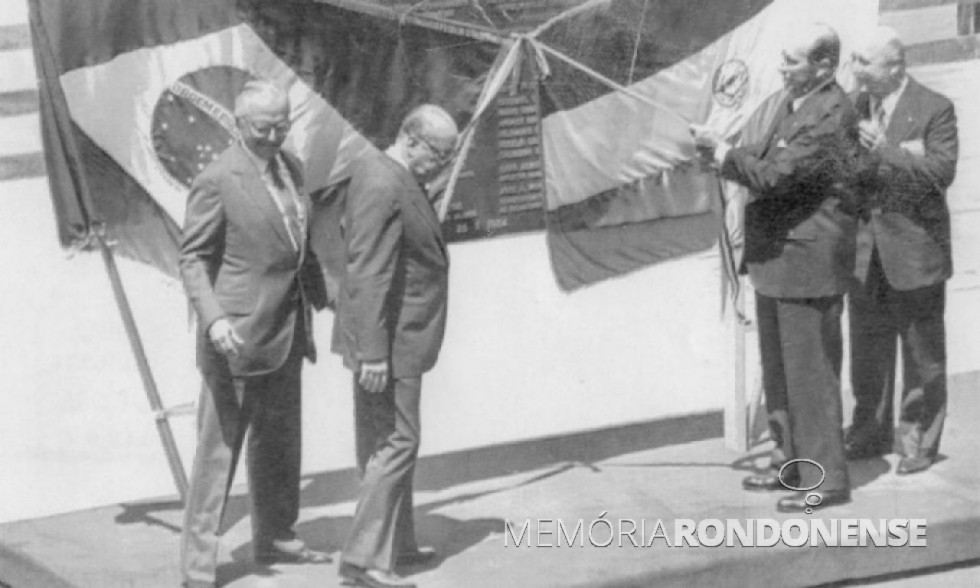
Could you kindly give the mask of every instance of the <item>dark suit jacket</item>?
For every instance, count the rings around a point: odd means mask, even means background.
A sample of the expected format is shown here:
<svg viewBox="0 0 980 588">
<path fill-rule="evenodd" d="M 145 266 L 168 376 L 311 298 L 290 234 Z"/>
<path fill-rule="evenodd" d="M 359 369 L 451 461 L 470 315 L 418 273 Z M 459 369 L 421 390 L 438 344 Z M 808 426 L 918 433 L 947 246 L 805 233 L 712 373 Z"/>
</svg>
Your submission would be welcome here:
<svg viewBox="0 0 980 588">
<path fill-rule="evenodd" d="M 448 284 L 448 257 L 437 214 L 410 172 L 386 155 L 379 152 L 358 162 L 346 191 L 346 206 L 341 224 L 346 250 L 334 328 L 333 350 L 343 356 L 346 366 L 356 371 L 362 362 L 389 359 L 393 377 L 419 376 L 434 366 L 442 344 L 446 323 Z"/>
<path fill-rule="evenodd" d="M 795 112 L 789 113 L 789 97 L 784 101 L 764 140 L 756 144 L 730 149 L 721 168 L 721 176 L 750 188 L 750 198 L 745 210 L 745 242 L 743 262 L 757 291 L 766 296 L 784 298 L 809 298 L 844 294 L 853 276 L 856 220 L 855 184 L 861 162 L 856 110 L 839 86 L 831 81 L 815 91 Z"/>
<path fill-rule="evenodd" d="M 241 355 L 226 359 L 233 376 L 246 376 L 271 372 L 283 365 L 292 346 L 298 311 L 304 312 L 307 357 L 315 362 L 309 305 L 321 308 L 326 304 L 325 284 L 316 257 L 307 245 L 302 261 L 292 245 L 278 208 L 243 146 L 236 142 L 197 176 L 192 185 L 188 200 L 179 265 L 185 288 L 198 317 L 198 365 L 207 373 L 226 358 L 214 348 L 206 331 L 217 318 L 227 317 L 244 342 Z M 299 161 L 283 152 L 283 158 L 307 208 L 311 210 L 309 199 L 303 192 Z"/>
<path fill-rule="evenodd" d="M 953 105 L 948 99 L 909 78 L 907 86 L 896 104 L 885 133 L 886 145 L 875 152 L 877 172 L 866 186 L 868 202 L 859 227 L 856 275 L 862 283 L 866 280 L 872 252 L 877 247 L 883 270 L 889 283 L 898 290 L 911 290 L 947 280 L 952 274 L 950 238 L 950 214 L 946 201 L 946 189 L 955 177 L 958 149 L 956 117 Z M 856 106 L 862 117 L 869 118 L 870 107 L 868 94 L 862 93 L 855 97 Z M 924 149 L 925 156 L 914 155 L 900 146 L 907 142 L 919 143 Z"/>
</svg>

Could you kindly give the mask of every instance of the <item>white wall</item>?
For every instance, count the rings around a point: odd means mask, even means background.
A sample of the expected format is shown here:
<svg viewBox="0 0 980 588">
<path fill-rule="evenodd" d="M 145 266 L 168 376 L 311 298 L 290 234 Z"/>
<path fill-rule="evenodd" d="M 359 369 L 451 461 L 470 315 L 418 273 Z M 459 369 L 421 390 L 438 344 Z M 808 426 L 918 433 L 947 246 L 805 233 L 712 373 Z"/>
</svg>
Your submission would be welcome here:
<svg viewBox="0 0 980 588">
<path fill-rule="evenodd" d="M 438 366 L 423 382 L 426 454 L 645 420 L 720 407 L 724 386 L 719 379 L 724 331 L 719 318 L 720 299 L 716 260 L 702 256 L 670 263 L 572 294 L 560 293 L 552 276 L 543 234 L 451 246 L 450 313 L 446 344 Z"/>
</svg>

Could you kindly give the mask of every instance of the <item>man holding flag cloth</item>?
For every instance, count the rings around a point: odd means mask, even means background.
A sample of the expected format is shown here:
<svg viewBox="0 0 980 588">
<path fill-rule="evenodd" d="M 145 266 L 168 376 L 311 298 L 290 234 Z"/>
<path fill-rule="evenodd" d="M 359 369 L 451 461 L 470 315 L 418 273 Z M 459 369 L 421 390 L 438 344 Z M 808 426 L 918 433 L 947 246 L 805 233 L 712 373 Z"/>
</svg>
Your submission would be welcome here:
<svg viewBox="0 0 980 588">
<path fill-rule="evenodd" d="M 770 416 L 770 430 L 776 444 L 769 470 L 747 478 L 743 484 L 749 490 L 779 490 L 784 482 L 794 487 L 818 488 L 819 504 L 829 506 L 850 501 L 850 491 L 841 426 L 842 413 L 840 379 L 842 348 L 841 319 L 844 298 L 854 265 L 856 218 L 855 188 L 860 152 L 857 112 L 834 78 L 840 55 L 840 41 L 835 31 L 824 24 L 801 27 L 784 47 L 780 71 L 787 94 L 763 142 L 734 148 L 707 128 L 692 124 L 691 130 L 701 154 L 716 167 L 720 176 L 750 188 L 751 195 L 745 211 L 745 246 L 743 262 L 756 290 L 756 306 L 766 403 Z M 777 510 L 799 513 L 812 504 L 803 491 L 778 501 Z M 781 472 L 782 465 L 797 458 L 819 462 L 827 477 L 816 467 L 792 465 Z"/>
</svg>

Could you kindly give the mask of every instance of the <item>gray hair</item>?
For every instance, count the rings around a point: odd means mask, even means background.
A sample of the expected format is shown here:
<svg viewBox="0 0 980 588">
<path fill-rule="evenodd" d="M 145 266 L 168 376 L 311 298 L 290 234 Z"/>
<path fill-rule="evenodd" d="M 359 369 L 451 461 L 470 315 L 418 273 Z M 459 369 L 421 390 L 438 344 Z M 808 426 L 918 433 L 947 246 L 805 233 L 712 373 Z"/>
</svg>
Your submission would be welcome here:
<svg viewBox="0 0 980 588">
<path fill-rule="evenodd" d="M 869 44 L 885 57 L 888 63 L 894 63 L 905 64 L 905 47 L 896 30 L 890 27 L 881 25 L 875 28 L 869 36 Z"/>
<path fill-rule="evenodd" d="M 289 99 L 285 91 L 275 84 L 267 80 L 261 79 L 247 81 L 235 100 L 234 113 L 236 118 L 250 115 L 260 110 L 284 104 L 288 111 L 289 105 Z"/>
</svg>

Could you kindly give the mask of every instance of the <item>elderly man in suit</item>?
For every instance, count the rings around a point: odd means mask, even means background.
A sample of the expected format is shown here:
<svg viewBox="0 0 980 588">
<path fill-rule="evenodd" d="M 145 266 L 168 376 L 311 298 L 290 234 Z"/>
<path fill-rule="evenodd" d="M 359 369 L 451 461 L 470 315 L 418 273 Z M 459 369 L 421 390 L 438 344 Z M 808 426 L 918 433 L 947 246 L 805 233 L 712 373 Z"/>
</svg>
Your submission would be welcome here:
<svg viewBox="0 0 980 588">
<path fill-rule="evenodd" d="M 214 586 L 220 524 L 245 434 L 249 431 L 248 451 L 254 557 L 259 563 L 328 561 L 325 555 L 308 549 L 292 530 L 298 517 L 301 450 L 300 408 L 302 359 L 315 360 L 310 307 L 322 308 L 326 303 L 326 291 L 320 267 L 307 242 L 307 216 L 312 207 L 304 193 L 299 162 L 280 147 L 289 129 L 289 100 L 283 91 L 267 81 L 248 82 L 234 103 L 240 138 L 195 178 L 188 199 L 179 264 L 184 286 L 198 318 L 198 364 L 204 378 L 199 407 L 198 445 L 193 465 L 181 543 L 182 572 L 185 586 Z"/>
<path fill-rule="evenodd" d="M 359 161 L 346 190 L 346 210 L 341 225 L 347 251 L 334 328 L 334 350 L 342 355 L 346 366 L 353 371 L 357 460 L 362 479 L 362 491 L 342 556 L 340 576 L 369 587 L 414 586 L 396 574 L 395 566 L 419 563 L 434 556 L 434 551 L 418 548 L 413 521 L 413 477 L 420 440 L 420 399 L 422 375 L 434 366 L 443 341 L 447 313 L 448 257 L 438 217 L 424 190 L 423 183 L 434 178 L 455 152 L 458 128 L 448 113 L 435 105 L 423 105 L 408 113 L 392 147 Z"/>
<path fill-rule="evenodd" d="M 850 293 L 850 330 L 852 354 L 852 382 L 856 403 L 846 443 L 847 456 L 855 460 L 891 452 L 894 431 L 893 400 L 895 394 L 896 342 L 900 340 L 904 367 L 897 446 L 902 456 L 896 472 L 902 475 L 923 471 L 932 465 L 938 451 L 946 409 L 945 282 L 951 275 L 950 216 L 945 193 L 955 176 L 958 148 L 957 126 L 954 108 L 950 100 L 923 86 L 905 73 L 904 46 L 894 31 L 883 26 L 865 37 L 853 55 L 854 73 L 861 88 L 854 99 L 861 116 L 861 138 L 877 164 L 876 173 L 866 188 L 869 198 L 859 226 L 856 272 L 858 283 Z"/>
<path fill-rule="evenodd" d="M 748 477 L 742 484 L 749 490 L 779 490 L 783 481 L 796 488 L 817 487 L 823 507 L 851 500 L 843 445 L 840 376 L 842 349 L 841 319 L 844 295 L 853 273 L 856 222 L 855 185 L 861 160 L 856 110 L 834 79 L 841 46 L 836 32 L 824 25 L 809 25 L 796 32 L 783 51 L 781 70 L 787 95 L 763 142 L 734 148 L 703 126 L 691 127 L 702 156 L 716 166 L 721 177 L 749 187 L 750 199 L 745 211 L 745 246 L 743 260 L 755 288 L 764 391 L 775 445 L 769 470 Z M 784 512 L 801 512 L 807 507 L 805 491 L 778 500 L 777 509 Z M 780 468 L 790 460 L 816 460 L 827 475 L 822 484 L 819 469 L 794 463 L 779 476 Z"/>
</svg>

